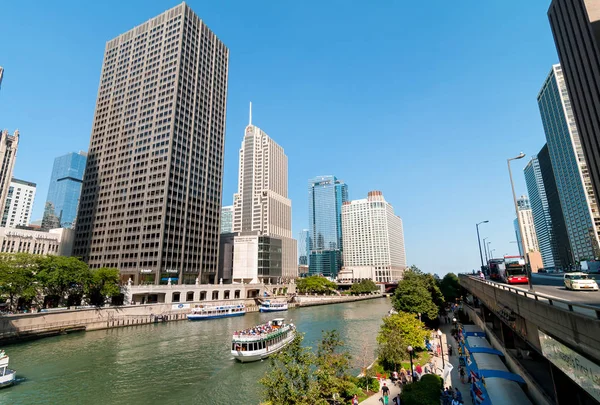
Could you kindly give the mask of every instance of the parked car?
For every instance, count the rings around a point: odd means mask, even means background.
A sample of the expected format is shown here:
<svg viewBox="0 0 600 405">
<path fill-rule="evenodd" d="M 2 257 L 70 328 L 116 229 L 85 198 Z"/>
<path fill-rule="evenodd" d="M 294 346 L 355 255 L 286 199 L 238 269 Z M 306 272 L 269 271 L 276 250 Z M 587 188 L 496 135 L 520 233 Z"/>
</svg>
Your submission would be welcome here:
<svg viewBox="0 0 600 405">
<path fill-rule="evenodd" d="M 591 290 L 598 291 L 598 284 L 594 279 L 589 277 L 586 273 L 580 272 L 574 272 L 570 273 L 564 273 L 564 284 L 567 289 L 576 290 Z"/>
</svg>

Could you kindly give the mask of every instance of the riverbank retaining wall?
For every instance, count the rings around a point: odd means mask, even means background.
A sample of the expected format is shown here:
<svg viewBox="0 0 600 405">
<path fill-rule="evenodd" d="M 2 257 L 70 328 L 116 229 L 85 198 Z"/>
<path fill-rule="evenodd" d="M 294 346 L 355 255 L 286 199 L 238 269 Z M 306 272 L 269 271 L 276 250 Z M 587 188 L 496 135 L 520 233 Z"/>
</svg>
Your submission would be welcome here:
<svg viewBox="0 0 600 405">
<path fill-rule="evenodd" d="M 137 325 L 168 321 L 185 320 L 191 309 L 197 305 L 206 305 L 207 301 L 165 304 L 164 303 L 113 307 L 64 310 L 53 312 L 46 312 L 0 316 L 0 342 L 7 343 L 79 331 L 104 329 Z M 293 302 L 289 303 L 289 308 L 332 304 L 380 298 L 381 294 L 376 295 L 354 296 L 296 296 Z M 237 300 L 210 301 L 210 305 L 220 305 L 245 303 L 247 312 L 258 312 L 257 302 L 253 299 Z"/>
</svg>

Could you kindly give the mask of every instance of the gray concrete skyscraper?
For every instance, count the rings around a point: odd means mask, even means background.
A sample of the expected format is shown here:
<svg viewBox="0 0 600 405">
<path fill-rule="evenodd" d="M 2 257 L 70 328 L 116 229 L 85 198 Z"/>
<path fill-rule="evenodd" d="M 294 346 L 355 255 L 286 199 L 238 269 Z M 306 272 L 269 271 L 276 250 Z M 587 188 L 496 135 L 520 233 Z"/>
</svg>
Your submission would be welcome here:
<svg viewBox="0 0 600 405">
<path fill-rule="evenodd" d="M 19 131 L 17 130 L 10 136 L 7 130 L 3 130 L 0 135 L 0 207 L 5 207 L 7 196 L 9 191 L 13 173 L 19 141 Z"/>
<path fill-rule="evenodd" d="M 76 238 L 73 255 L 83 257 L 92 269 L 105 266 L 120 268 L 121 279 L 166 284 L 169 279 L 174 283 L 193 284 L 198 277 L 202 283 L 215 283 L 218 258 L 229 50 L 187 4 L 182 3 L 106 43 L 86 170 L 83 181 L 76 227 Z"/>
</svg>

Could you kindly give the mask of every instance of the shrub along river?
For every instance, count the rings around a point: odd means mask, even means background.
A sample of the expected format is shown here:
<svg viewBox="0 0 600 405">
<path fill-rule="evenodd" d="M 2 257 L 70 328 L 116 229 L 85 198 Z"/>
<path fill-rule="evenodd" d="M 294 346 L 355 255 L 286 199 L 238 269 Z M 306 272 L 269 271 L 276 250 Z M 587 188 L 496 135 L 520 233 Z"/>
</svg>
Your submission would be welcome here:
<svg viewBox="0 0 600 405">
<path fill-rule="evenodd" d="M 382 318 L 392 306 L 388 297 L 356 302 L 292 309 L 287 312 L 265 314 L 249 313 L 242 317 L 194 322 L 182 321 L 73 334 L 6 346 L 5 350 L 10 357 L 10 366 L 17 371 L 17 385 L 0 390 L 0 404 L 84 404 L 88 405 L 99 404 L 216 404 L 255 405 L 259 403 L 261 386 L 258 381 L 268 368 L 269 361 L 242 364 L 233 360 L 230 351 L 232 333 L 278 317 L 284 317 L 296 324 L 299 331 L 305 333 L 304 345 L 316 347 L 323 330 L 337 329 L 352 357 L 356 373 L 361 365 L 365 344 L 372 355 L 376 347 L 376 337 Z"/>
</svg>

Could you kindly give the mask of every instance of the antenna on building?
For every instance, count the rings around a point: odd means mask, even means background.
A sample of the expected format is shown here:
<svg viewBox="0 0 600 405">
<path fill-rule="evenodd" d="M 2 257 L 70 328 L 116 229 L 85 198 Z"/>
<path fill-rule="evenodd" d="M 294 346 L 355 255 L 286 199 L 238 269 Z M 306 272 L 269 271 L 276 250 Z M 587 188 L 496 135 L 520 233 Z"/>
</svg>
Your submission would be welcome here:
<svg viewBox="0 0 600 405">
<path fill-rule="evenodd" d="M 249 125 L 252 125 L 252 102 L 250 102 L 249 115 Z"/>
</svg>

